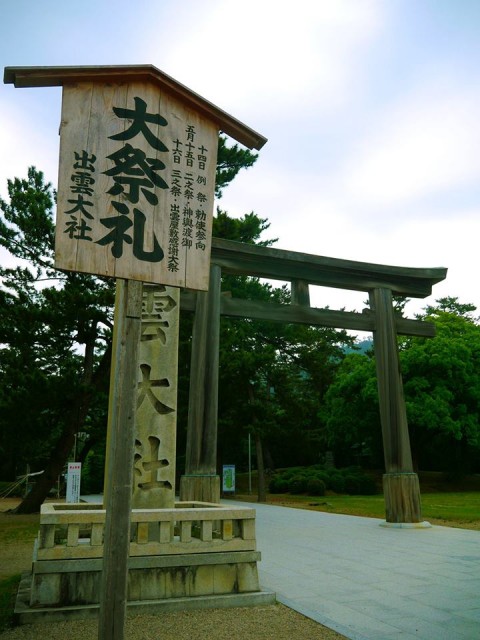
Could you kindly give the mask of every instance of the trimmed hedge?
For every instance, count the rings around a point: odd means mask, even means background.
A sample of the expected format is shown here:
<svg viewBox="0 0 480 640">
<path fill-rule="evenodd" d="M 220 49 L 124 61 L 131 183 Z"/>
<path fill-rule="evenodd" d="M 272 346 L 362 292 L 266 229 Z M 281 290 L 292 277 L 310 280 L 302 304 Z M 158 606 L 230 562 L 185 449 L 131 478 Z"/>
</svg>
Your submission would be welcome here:
<svg viewBox="0 0 480 640">
<path fill-rule="evenodd" d="M 359 467 L 350 467 L 342 469 L 326 469 L 320 465 L 314 465 L 310 467 L 297 467 L 283 470 L 275 474 L 271 480 L 269 486 L 270 493 L 277 494 L 281 493 L 304 494 L 315 496 L 324 495 L 327 489 L 338 493 L 344 493 L 352 495 L 372 495 L 377 493 L 375 481 Z"/>
</svg>

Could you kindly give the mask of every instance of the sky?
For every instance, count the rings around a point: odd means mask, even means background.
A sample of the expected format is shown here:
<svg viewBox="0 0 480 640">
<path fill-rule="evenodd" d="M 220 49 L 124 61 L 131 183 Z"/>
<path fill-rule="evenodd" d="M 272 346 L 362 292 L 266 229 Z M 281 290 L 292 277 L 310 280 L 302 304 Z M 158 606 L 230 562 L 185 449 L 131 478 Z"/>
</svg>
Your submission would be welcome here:
<svg viewBox="0 0 480 640">
<path fill-rule="evenodd" d="M 263 238 L 278 238 L 276 248 L 373 263 L 414 267 L 448 267 L 447 280 L 434 286 L 431 298 L 409 301 L 405 314 L 411 317 L 442 296 L 455 296 L 480 308 L 479 268 L 480 218 L 480 4 L 479 0 L 197 0 L 115 0 L 84 0 L 81 4 L 62 0 L 1 0 L 0 57 L 3 66 L 106 65 L 152 64 L 269 139 L 254 166 L 237 176 L 217 204 L 235 218 L 253 211 L 271 223 Z M 57 182 L 61 87 L 20 89 L 3 83 L 0 87 L 0 194 L 5 198 L 7 179 L 26 176 L 29 165 L 41 170 L 55 187 Z M 365 305 L 366 293 L 311 287 L 311 306 L 361 310 Z M 0 259 L 4 264 L 8 256 L 2 250 Z"/>
</svg>

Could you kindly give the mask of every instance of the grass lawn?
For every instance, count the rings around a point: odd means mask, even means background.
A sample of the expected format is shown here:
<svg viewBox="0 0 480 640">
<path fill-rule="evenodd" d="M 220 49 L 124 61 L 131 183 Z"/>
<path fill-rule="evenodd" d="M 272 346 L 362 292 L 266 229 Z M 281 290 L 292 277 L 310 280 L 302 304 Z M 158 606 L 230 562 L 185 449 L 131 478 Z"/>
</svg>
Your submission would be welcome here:
<svg viewBox="0 0 480 640">
<path fill-rule="evenodd" d="M 0 633 L 13 625 L 13 613 L 17 591 L 20 581 L 21 575 L 17 574 L 3 580 L 0 580 Z"/>
<path fill-rule="evenodd" d="M 18 504 L 18 500 L 8 498 L 0 500 L 0 633 L 12 624 L 14 603 L 22 571 L 27 570 L 32 559 L 34 540 L 38 533 L 39 523 L 39 514 L 25 515 L 14 515 L 7 512 Z"/>
<path fill-rule="evenodd" d="M 466 492 L 428 493 L 422 494 L 422 513 L 424 519 L 434 524 L 480 530 L 480 492 Z M 384 495 L 362 496 L 338 495 L 314 496 L 283 494 L 268 494 L 268 503 L 297 508 L 303 508 L 333 513 L 385 519 Z M 246 500 L 255 498 L 253 496 L 236 496 Z"/>
<path fill-rule="evenodd" d="M 459 526 L 459 522 L 465 525 L 471 524 L 472 526 L 468 528 L 480 529 L 480 492 L 455 492 L 451 493 L 427 493 L 422 496 L 422 502 L 423 514 L 426 519 L 441 520 L 454 526 Z"/>
</svg>

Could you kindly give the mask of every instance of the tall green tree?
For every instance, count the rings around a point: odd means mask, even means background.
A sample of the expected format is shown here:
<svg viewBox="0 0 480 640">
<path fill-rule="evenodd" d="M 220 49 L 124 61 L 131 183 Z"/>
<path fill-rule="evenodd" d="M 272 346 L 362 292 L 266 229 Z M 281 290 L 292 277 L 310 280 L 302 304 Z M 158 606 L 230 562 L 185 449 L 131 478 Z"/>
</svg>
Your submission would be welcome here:
<svg viewBox="0 0 480 640">
<path fill-rule="evenodd" d="M 420 317 L 435 322 L 436 334 L 435 338 L 403 337 L 399 339 L 400 359 L 412 451 L 415 466 L 425 469 L 436 469 L 467 471 L 475 464 L 480 448 L 480 327 L 474 315 L 475 305 L 461 303 L 454 296 L 438 299 L 435 305 L 428 306 Z M 375 464 L 381 464 L 381 434 L 375 366 L 372 352 L 365 354 L 349 354 L 340 366 L 333 383 L 327 391 L 323 417 L 330 444 L 346 459 L 353 450 L 369 449 Z"/>
<path fill-rule="evenodd" d="M 26 179 L 16 179 L 8 183 L 9 201 L 1 200 L 0 243 L 16 260 L 16 266 L 0 268 L 1 287 L 0 292 L 0 343 L 4 345 L 0 352 L 0 375 L 4 380 L 1 417 L 2 427 L 1 453 L 5 464 L 10 464 L 10 474 L 28 463 L 44 471 L 20 506 L 19 512 L 36 511 L 62 472 L 78 432 L 83 431 L 95 394 L 106 385 L 110 363 L 109 345 L 112 321 L 113 286 L 111 282 L 83 274 L 56 271 L 53 267 L 54 224 L 53 220 L 54 196 L 50 185 L 45 182 L 42 173 L 31 168 Z"/>
<path fill-rule="evenodd" d="M 325 394 L 325 402 L 320 414 L 324 427 L 326 446 L 334 452 L 337 464 L 345 467 L 358 461 L 358 455 L 368 454 L 368 463 L 381 467 L 383 463 L 383 450 L 379 411 L 375 362 L 372 353 L 363 353 L 353 352 L 347 354 L 339 366 L 332 382 Z"/>
<path fill-rule="evenodd" d="M 401 361 L 405 382 L 405 391 L 413 454 L 416 459 L 424 465 L 429 463 L 424 457 L 430 453 L 438 457 L 438 451 L 432 449 L 432 443 L 445 452 L 449 452 L 448 457 L 442 456 L 441 462 L 452 470 L 467 471 L 480 451 L 480 327 L 474 315 L 475 305 L 460 303 L 457 297 L 445 297 L 436 301 L 436 305 L 428 306 L 423 317 L 435 323 L 437 336 L 433 339 L 409 338 L 402 348 Z"/>
</svg>

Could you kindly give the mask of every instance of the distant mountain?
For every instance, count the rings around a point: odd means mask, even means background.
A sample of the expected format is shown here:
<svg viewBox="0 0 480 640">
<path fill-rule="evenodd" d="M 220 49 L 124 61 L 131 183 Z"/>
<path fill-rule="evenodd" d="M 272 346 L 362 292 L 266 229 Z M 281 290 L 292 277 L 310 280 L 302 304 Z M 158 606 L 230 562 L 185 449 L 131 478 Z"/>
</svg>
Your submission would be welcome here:
<svg viewBox="0 0 480 640">
<path fill-rule="evenodd" d="M 359 341 L 355 343 L 355 347 L 344 347 L 344 353 L 348 354 L 353 352 L 357 353 L 364 354 L 369 350 L 373 349 L 373 339 L 369 338 L 371 339 L 366 339 Z"/>
</svg>

